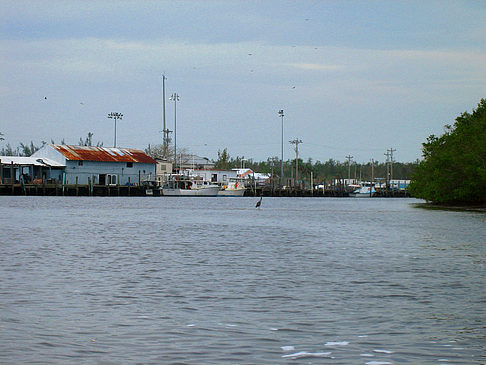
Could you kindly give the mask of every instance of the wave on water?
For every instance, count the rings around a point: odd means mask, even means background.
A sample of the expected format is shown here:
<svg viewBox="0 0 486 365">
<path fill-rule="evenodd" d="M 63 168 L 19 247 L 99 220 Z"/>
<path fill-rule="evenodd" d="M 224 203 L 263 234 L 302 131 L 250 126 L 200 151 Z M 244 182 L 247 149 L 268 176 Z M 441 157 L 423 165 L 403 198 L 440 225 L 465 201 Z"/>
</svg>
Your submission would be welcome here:
<svg viewBox="0 0 486 365">
<path fill-rule="evenodd" d="M 394 351 L 386 350 L 378 349 L 374 349 L 373 352 L 378 353 L 388 354 L 392 354 L 393 352 Z"/>
<path fill-rule="evenodd" d="M 345 346 L 349 345 L 349 342 L 345 341 L 341 341 L 339 342 L 326 342 L 325 346 Z"/>
<path fill-rule="evenodd" d="M 313 353 L 305 351 L 300 351 L 302 352 L 292 353 L 294 354 L 283 355 L 282 358 L 300 359 L 305 358 L 312 358 L 319 357 L 332 358 L 331 356 L 332 352 L 319 352 Z"/>
</svg>

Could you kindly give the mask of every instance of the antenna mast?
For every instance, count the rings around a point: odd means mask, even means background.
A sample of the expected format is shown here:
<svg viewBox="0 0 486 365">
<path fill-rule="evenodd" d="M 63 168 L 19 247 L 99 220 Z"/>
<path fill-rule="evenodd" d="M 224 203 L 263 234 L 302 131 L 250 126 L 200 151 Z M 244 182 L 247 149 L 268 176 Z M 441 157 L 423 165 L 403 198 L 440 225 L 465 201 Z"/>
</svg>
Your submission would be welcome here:
<svg viewBox="0 0 486 365">
<path fill-rule="evenodd" d="M 162 96 L 163 101 L 162 105 L 163 121 L 163 157 L 168 160 L 168 131 L 166 127 L 166 119 L 165 90 L 165 82 L 166 78 L 164 73 L 163 75 Z"/>
</svg>

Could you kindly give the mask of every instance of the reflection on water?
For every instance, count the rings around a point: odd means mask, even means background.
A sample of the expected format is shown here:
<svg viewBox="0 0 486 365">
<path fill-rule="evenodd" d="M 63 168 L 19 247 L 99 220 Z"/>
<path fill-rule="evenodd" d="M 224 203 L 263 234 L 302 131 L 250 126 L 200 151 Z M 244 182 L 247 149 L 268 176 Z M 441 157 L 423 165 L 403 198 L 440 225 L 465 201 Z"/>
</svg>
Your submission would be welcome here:
<svg viewBox="0 0 486 365">
<path fill-rule="evenodd" d="M 1 197 L 0 316 L 0 363 L 195 363 L 199 364 L 276 363 L 390 364 L 403 363 L 435 364 L 439 363 L 480 364 L 486 361 L 484 354 L 486 312 L 485 269 L 486 215 L 480 213 L 416 209 L 412 199 L 263 198 L 261 209 L 255 209 L 256 198 L 121 198 Z"/>
</svg>

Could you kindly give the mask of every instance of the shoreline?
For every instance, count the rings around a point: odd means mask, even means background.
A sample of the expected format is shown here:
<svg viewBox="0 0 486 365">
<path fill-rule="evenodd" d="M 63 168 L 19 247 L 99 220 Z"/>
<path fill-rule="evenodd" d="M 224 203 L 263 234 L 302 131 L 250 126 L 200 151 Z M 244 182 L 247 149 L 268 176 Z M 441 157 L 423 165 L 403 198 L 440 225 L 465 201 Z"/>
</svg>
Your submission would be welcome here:
<svg viewBox="0 0 486 365">
<path fill-rule="evenodd" d="M 433 203 L 429 203 L 425 202 L 426 203 L 419 203 L 415 204 L 416 207 L 425 209 L 436 210 L 441 210 L 462 211 L 466 211 L 486 213 L 486 205 L 470 205 L 472 206 L 464 205 L 442 205 Z"/>
</svg>

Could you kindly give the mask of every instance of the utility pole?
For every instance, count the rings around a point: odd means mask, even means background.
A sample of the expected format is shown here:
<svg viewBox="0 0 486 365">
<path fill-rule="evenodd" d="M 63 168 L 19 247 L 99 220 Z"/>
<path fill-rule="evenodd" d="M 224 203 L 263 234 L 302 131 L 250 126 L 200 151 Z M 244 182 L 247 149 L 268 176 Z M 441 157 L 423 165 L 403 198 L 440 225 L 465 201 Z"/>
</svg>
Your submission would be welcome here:
<svg viewBox="0 0 486 365">
<path fill-rule="evenodd" d="M 374 162 L 375 162 L 373 158 L 371 160 L 371 179 L 370 184 L 373 184 L 374 176 Z"/>
<path fill-rule="evenodd" d="M 174 168 L 177 164 L 177 139 L 176 135 L 177 131 L 177 101 L 179 101 L 179 96 L 177 93 L 173 93 L 170 98 L 171 101 L 174 101 Z"/>
<path fill-rule="evenodd" d="M 350 155 L 344 157 L 348 160 L 348 183 L 349 185 L 350 177 L 350 165 L 351 159 L 354 157 Z"/>
<path fill-rule="evenodd" d="M 301 143 L 303 143 L 303 141 L 298 139 L 293 139 L 295 140 L 288 141 L 292 144 L 295 144 L 295 148 L 294 149 L 296 153 L 296 164 L 295 181 L 296 185 L 297 185 L 298 177 L 298 145 Z"/>
<path fill-rule="evenodd" d="M 283 146 L 284 132 L 283 122 L 284 118 L 284 111 L 279 109 L 278 114 L 281 119 L 281 166 L 280 183 L 280 187 L 284 186 L 283 185 L 283 166 L 284 150 Z"/>
<path fill-rule="evenodd" d="M 370 190 L 370 197 L 372 197 L 373 186 L 374 186 L 373 182 L 374 178 L 374 160 L 372 157 L 371 162 L 371 173 Z M 375 189 L 376 191 L 376 188 Z"/>
<path fill-rule="evenodd" d="M 168 159 L 168 153 L 169 131 L 166 126 L 166 109 L 165 98 L 166 100 L 165 91 L 165 80 L 167 79 L 163 73 L 162 94 L 162 98 L 163 104 L 162 102 L 163 124 L 163 156 L 167 161 Z"/>
<path fill-rule="evenodd" d="M 393 153 L 394 151 L 395 153 L 396 149 L 390 148 L 390 150 L 388 150 L 390 154 L 390 180 L 394 179 L 393 178 L 393 161 L 394 163 L 393 157 Z"/>
<path fill-rule="evenodd" d="M 386 156 L 386 160 L 387 180 L 387 191 L 390 187 L 390 184 L 392 179 L 393 169 L 393 152 L 397 151 L 396 150 L 396 149 L 391 148 L 384 154 Z"/>
</svg>

